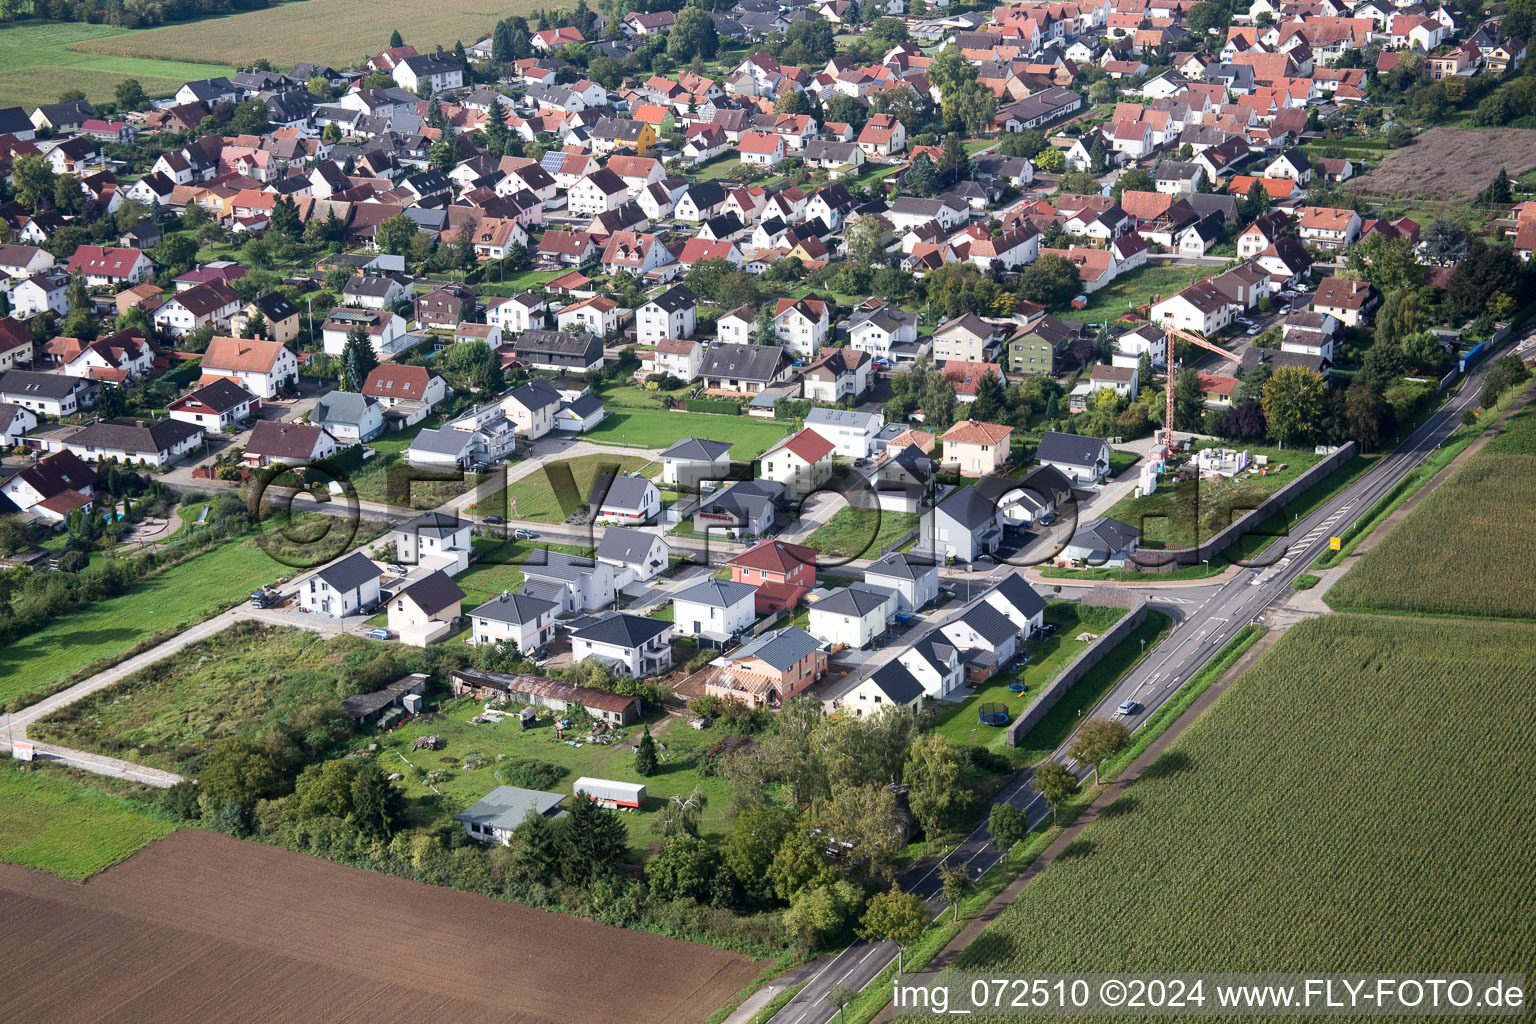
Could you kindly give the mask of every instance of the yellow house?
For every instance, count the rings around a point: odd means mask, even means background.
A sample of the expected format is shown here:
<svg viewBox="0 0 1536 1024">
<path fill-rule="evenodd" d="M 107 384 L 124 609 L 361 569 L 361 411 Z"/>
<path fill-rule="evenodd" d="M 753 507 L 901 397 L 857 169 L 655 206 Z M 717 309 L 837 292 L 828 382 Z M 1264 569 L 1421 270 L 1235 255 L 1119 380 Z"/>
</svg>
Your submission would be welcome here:
<svg viewBox="0 0 1536 1024">
<path fill-rule="evenodd" d="M 461 614 L 461 602 L 465 594 L 443 571 L 437 570 L 398 591 L 389 599 L 387 610 L 389 628 L 396 633 L 403 644 L 422 647 L 447 635 Z"/>
<path fill-rule="evenodd" d="M 230 319 L 233 332 L 242 335 L 252 318 L 260 312 L 267 325 L 261 335 L 266 339 L 286 343 L 293 341 L 298 337 L 300 322 L 300 311 L 296 305 L 280 294 L 272 293 L 259 297 L 246 305 Z"/>
</svg>

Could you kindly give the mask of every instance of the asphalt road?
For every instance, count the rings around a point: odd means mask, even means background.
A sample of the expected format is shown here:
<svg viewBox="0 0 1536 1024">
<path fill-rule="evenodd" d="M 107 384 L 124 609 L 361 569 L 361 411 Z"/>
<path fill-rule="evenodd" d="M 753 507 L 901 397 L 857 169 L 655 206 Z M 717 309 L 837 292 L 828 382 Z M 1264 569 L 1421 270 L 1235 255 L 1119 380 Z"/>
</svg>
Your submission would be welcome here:
<svg viewBox="0 0 1536 1024">
<path fill-rule="evenodd" d="M 1371 470 L 1300 521 L 1259 559 L 1267 567 L 1241 574 L 1222 584 L 1162 589 L 1148 593 L 1148 606 L 1169 614 L 1176 623 L 1168 636 L 1095 707 L 1082 709 L 1083 720 L 1109 713 L 1134 730 L 1142 724 L 1243 627 L 1259 619 L 1292 593 L 1292 581 L 1325 549 L 1329 539 L 1358 519 L 1405 476 L 1433 454 L 1455 428 L 1464 409 L 1476 407 L 1481 375 L 1493 359 L 1489 357 L 1470 375 L 1460 392 Z M 859 990 L 896 958 L 895 944 L 859 942 L 827 960 L 801 991 L 772 1018 L 773 1024 L 827 1024 L 837 1013 L 825 1000 L 838 984 Z M 964 864 L 974 877 L 983 874 L 1003 857 L 982 823 L 939 863 L 949 865 Z M 1023 809 L 1032 827 L 1051 813 L 1043 797 L 1029 783 L 1029 773 L 1021 773 L 995 799 Z M 939 893 L 938 865 L 910 870 L 897 879 L 903 887 L 924 897 L 937 915 L 945 909 Z M 1085 779 L 1091 770 L 1067 756 L 1070 739 L 1052 756 Z M 1129 697 L 1142 705 L 1133 715 L 1121 716 L 1115 710 Z M 1064 592 L 1092 585 L 1063 586 Z"/>
</svg>

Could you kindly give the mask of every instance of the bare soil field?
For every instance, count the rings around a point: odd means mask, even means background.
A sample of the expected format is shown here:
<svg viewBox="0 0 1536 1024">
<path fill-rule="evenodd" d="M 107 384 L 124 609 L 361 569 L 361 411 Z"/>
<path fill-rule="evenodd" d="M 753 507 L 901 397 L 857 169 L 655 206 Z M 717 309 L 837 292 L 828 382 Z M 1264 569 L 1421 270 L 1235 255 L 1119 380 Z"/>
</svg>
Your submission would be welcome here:
<svg viewBox="0 0 1536 1024">
<path fill-rule="evenodd" d="M 1483 129 L 1437 128 L 1418 136 L 1414 144 L 1391 152 L 1376 169 L 1355 180 L 1351 187 L 1356 191 L 1407 198 L 1450 199 L 1470 199 L 1489 184 L 1503 165 L 1512 178 L 1536 166 L 1536 132 L 1518 129 Z"/>
<path fill-rule="evenodd" d="M 694 1024 L 725 1003 L 757 972 L 747 958 L 720 950 L 553 914 L 356 869 L 212 833 L 191 831 L 175 834 L 82 885 L 11 865 L 0 865 L 0 919 L 6 922 L 6 954 L 0 967 L 0 1020 L 45 1022 L 254 1022 L 285 1024 L 450 1020 L 464 1024 L 609 1024 L 616 1021 Z"/>
<path fill-rule="evenodd" d="M 350 65 L 387 47 L 391 31 L 399 29 L 405 42 L 425 54 L 440 44 L 445 50 L 461 40 L 468 47 L 491 31 L 498 20 L 516 14 L 530 14 L 536 5 L 530 0 L 498 4 L 477 0 L 450 0 L 426 5 L 410 0 L 304 0 L 244 13 L 132 31 L 75 44 L 72 50 L 121 57 L 143 57 L 190 61 L 223 61 L 244 67 L 263 56 L 284 70 L 299 61 L 328 62 L 337 66 Z"/>
</svg>

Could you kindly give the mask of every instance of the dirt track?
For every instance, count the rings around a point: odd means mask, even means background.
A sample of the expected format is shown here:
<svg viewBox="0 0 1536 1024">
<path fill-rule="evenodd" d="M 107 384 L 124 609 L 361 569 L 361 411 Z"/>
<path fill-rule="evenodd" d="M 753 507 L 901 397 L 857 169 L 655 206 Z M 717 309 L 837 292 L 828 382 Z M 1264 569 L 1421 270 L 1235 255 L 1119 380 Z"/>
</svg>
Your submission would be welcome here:
<svg viewBox="0 0 1536 1024">
<path fill-rule="evenodd" d="M 1432 199 L 1472 198 L 1492 181 L 1501 165 L 1514 177 L 1536 166 L 1536 132 L 1517 129 L 1478 129 L 1436 128 L 1418 137 L 1412 145 L 1391 152 L 1376 169 L 1350 183 L 1350 187 L 1356 190 L 1405 198 L 1420 196 Z"/>
<path fill-rule="evenodd" d="M 243 1024 L 448 1021 L 527 1024 L 702 1021 L 756 973 L 747 959 L 727 952 L 393 878 L 211 833 L 186 831 L 168 837 L 82 885 L 14 866 L 0 864 L 0 921 L 5 922 L 4 961 L 0 966 L 0 1020 L 43 1022 L 239 1022 Z"/>
</svg>

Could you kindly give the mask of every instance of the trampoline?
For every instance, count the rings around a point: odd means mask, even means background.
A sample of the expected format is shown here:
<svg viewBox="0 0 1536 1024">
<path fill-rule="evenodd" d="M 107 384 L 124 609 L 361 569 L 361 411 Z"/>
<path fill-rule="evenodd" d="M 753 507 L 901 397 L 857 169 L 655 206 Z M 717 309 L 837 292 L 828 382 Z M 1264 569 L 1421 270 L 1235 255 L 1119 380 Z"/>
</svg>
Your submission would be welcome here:
<svg viewBox="0 0 1536 1024">
<path fill-rule="evenodd" d="M 1021 682 L 1016 682 L 1009 685 L 1008 689 L 1015 694 L 1024 694 L 1027 690 L 1027 685 Z"/>
<path fill-rule="evenodd" d="M 1006 706 L 1000 703 L 990 702 L 981 705 L 979 709 L 979 720 L 981 724 L 993 726 L 1002 726 L 1008 724 L 1010 716 Z"/>
</svg>

